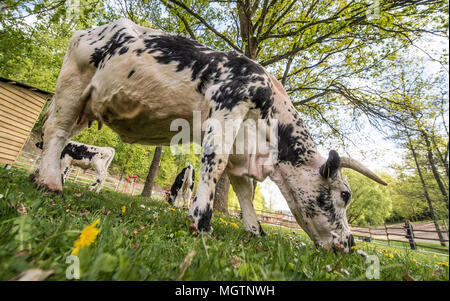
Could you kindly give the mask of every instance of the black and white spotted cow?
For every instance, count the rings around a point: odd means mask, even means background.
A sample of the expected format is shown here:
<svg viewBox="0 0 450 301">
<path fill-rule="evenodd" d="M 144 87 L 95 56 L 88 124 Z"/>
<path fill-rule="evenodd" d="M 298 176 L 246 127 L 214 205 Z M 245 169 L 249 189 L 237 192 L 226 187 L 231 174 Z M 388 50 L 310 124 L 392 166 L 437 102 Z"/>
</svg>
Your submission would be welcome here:
<svg viewBox="0 0 450 301">
<path fill-rule="evenodd" d="M 189 165 L 182 170 L 177 176 L 172 186 L 171 187 L 170 192 L 167 199 L 168 203 L 177 207 L 180 207 L 184 205 L 190 205 L 190 202 L 195 182 L 195 172 L 193 166 Z"/>
<path fill-rule="evenodd" d="M 197 229 L 209 231 L 216 184 L 223 172 L 227 173 L 238 197 L 243 214 L 244 229 L 255 234 L 262 233 L 253 205 L 253 179 L 261 181 L 269 176 L 279 187 L 297 221 L 319 247 L 349 250 L 354 243 L 347 221 L 346 210 L 351 199 L 351 189 L 341 173 L 341 168 L 351 168 L 384 185 L 379 177 L 355 160 L 341 157 L 334 151 L 330 151 L 328 158 L 321 157 L 302 119 L 280 83 L 259 64 L 240 53 L 216 51 L 187 38 L 148 28 L 141 27 L 126 19 L 119 20 L 96 28 L 77 31 L 71 39 L 56 86 L 54 99 L 47 112 L 44 127 L 44 148 L 39 175 L 35 178 L 38 187 L 58 192 L 62 191 L 57 158 L 70 138 L 95 120 L 106 124 L 120 135 L 125 142 L 157 145 L 168 145 L 177 132 L 171 131 L 170 126 L 173 120 L 183 119 L 195 127 L 193 112 L 200 112 L 203 131 L 201 167 L 198 187 L 188 214 Z M 255 145 L 248 145 L 243 154 L 230 154 L 236 141 L 232 139 L 221 143 L 214 138 L 224 136 L 227 122 L 234 121 L 238 128 L 253 120 L 262 120 L 266 127 L 277 126 L 277 155 L 250 151 Z M 272 145 L 268 137 L 265 144 Z"/>
<path fill-rule="evenodd" d="M 108 147 L 103 147 L 88 145 L 72 141 L 70 141 L 65 147 L 61 153 L 60 157 L 60 161 L 62 173 L 61 172 L 62 185 L 64 185 L 65 181 L 70 165 L 77 166 L 85 170 L 90 168 L 96 172 L 96 178 L 89 188 L 92 192 L 95 188 L 98 193 L 102 188 L 107 176 L 107 171 L 114 157 L 115 153 L 114 148 Z M 43 149 L 43 142 L 36 143 L 36 147 Z"/>
</svg>

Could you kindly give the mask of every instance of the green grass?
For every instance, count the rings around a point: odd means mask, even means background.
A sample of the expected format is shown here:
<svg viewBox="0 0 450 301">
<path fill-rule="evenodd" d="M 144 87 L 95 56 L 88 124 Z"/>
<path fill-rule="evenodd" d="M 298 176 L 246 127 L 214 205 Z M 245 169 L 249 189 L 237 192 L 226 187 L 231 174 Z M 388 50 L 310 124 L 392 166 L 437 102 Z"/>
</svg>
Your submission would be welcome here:
<svg viewBox="0 0 450 301">
<path fill-rule="evenodd" d="M 303 232 L 264 226 L 267 237 L 252 237 L 242 229 L 242 222 L 229 216 L 215 214 L 211 222 L 214 228 L 213 235 L 190 232 L 186 209 L 174 209 L 163 202 L 107 191 L 97 194 L 88 192 L 86 186 L 68 182 L 64 190 L 64 197 L 40 193 L 28 180 L 28 173 L 14 168 L 10 171 L 0 170 L 0 229 L 0 280 L 12 279 L 25 270 L 35 268 L 55 271 L 47 280 L 66 280 L 65 271 L 69 265 L 66 261 L 81 230 L 100 217 L 98 226 L 101 230 L 94 243 L 80 250 L 81 280 L 301 280 L 367 280 L 365 275 L 368 265 L 365 258 L 357 253 L 343 254 L 317 250 Z M 449 260 L 403 249 L 385 248 L 365 243 L 359 243 L 359 248 L 378 257 L 381 265 L 380 280 L 401 280 L 405 273 L 416 280 L 448 280 L 449 268 L 436 263 Z M 185 273 L 181 273 L 180 264 L 192 250 L 197 251 L 190 265 L 185 267 Z M 18 209 L 26 206 L 27 214 L 19 214 Z M 230 220 L 238 225 L 238 229 L 229 224 Z M 125 215 L 121 214 L 122 206 L 126 206 Z M 391 254 L 393 258 L 386 257 L 386 253 Z M 223 223 L 220 217 L 228 223 Z"/>
</svg>

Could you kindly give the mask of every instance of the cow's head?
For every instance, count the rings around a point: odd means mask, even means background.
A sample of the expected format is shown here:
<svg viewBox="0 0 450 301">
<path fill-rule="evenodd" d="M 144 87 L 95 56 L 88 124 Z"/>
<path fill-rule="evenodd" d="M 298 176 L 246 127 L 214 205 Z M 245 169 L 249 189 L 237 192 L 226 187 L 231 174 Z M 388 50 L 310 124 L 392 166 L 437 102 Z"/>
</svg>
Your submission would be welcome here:
<svg viewBox="0 0 450 301">
<path fill-rule="evenodd" d="M 295 167 L 286 163 L 279 163 L 271 178 L 277 183 L 288 202 L 289 206 L 297 221 L 318 247 L 329 249 L 340 250 L 348 252 L 355 243 L 348 225 L 346 211 L 353 196 L 349 185 L 342 174 L 342 168 L 350 168 L 359 172 L 379 183 L 386 185 L 379 177 L 355 160 L 348 158 L 340 157 L 336 151 L 331 150 L 327 159 L 319 155 L 309 164 Z"/>
</svg>

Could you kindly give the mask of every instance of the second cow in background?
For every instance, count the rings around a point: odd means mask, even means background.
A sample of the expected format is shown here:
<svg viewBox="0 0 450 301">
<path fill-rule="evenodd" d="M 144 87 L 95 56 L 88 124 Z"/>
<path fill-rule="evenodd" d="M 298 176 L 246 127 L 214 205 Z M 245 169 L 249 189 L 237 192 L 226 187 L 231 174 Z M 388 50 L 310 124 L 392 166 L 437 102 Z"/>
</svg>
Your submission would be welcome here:
<svg viewBox="0 0 450 301">
<path fill-rule="evenodd" d="M 91 191 L 95 189 L 98 193 L 102 188 L 107 176 L 107 171 L 114 157 L 115 153 L 114 148 L 108 147 L 103 147 L 88 145 L 81 143 L 70 141 L 63 150 L 60 157 L 61 161 L 62 177 L 62 181 L 64 185 L 66 175 L 69 170 L 69 166 L 72 165 L 77 166 L 85 170 L 90 168 L 96 172 L 96 180 L 91 185 L 89 189 Z M 43 145 L 43 142 L 36 143 L 36 147 L 42 149 Z"/>
<path fill-rule="evenodd" d="M 170 190 L 170 195 L 169 193 L 168 200 L 169 204 L 179 207 L 183 206 L 183 204 L 190 205 L 190 201 L 192 194 L 194 186 L 195 180 L 195 172 L 193 166 L 189 165 L 182 170 L 177 176 Z"/>
</svg>

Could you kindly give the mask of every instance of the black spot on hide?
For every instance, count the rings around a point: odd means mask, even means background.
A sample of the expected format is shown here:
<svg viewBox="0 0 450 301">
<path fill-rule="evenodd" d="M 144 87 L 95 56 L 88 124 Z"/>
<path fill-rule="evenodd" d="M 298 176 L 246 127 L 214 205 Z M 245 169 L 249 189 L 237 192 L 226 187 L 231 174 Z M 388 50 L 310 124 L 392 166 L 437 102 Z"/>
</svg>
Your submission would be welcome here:
<svg viewBox="0 0 450 301">
<path fill-rule="evenodd" d="M 198 228 L 199 230 L 203 230 L 209 232 L 210 230 L 210 220 L 212 216 L 212 210 L 209 203 L 207 203 L 205 210 L 200 213 L 200 218 L 198 224 Z"/>
<path fill-rule="evenodd" d="M 281 162 L 290 162 L 294 166 L 298 166 L 305 163 L 303 159 L 303 156 L 306 151 L 306 148 L 299 136 L 294 134 L 294 128 L 292 124 L 286 124 L 278 123 L 278 160 Z"/>
<path fill-rule="evenodd" d="M 114 34 L 106 43 L 106 44 L 99 48 L 95 48 L 94 53 L 92 53 L 90 59 L 89 63 L 93 64 L 97 68 L 102 68 L 102 63 L 104 63 L 116 54 L 117 50 L 120 49 L 119 54 L 120 55 L 128 51 L 128 47 L 124 46 L 135 41 L 132 36 L 125 32 L 121 33 L 127 28 L 122 28 L 117 31 Z"/>
<path fill-rule="evenodd" d="M 185 167 L 177 176 L 174 182 L 171 187 L 170 194 L 170 195 L 174 197 L 175 200 L 179 190 L 183 187 L 184 183 L 184 181 L 183 180 L 188 167 Z"/>
<path fill-rule="evenodd" d="M 66 147 L 63 150 L 60 157 L 61 159 L 63 158 L 67 155 L 71 157 L 72 159 L 77 160 L 87 159 L 90 160 L 98 153 L 96 152 L 89 151 L 87 146 L 85 145 L 78 145 L 70 143 L 68 143 Z"/>
<path fill-rule="evenodd" d="M 128 75 L 127 78 L 129 78 L 135 73 L 135 69 L 132 69 Z"/>
</svg>

